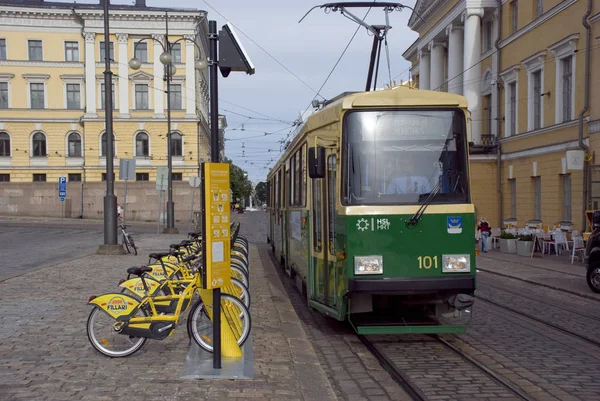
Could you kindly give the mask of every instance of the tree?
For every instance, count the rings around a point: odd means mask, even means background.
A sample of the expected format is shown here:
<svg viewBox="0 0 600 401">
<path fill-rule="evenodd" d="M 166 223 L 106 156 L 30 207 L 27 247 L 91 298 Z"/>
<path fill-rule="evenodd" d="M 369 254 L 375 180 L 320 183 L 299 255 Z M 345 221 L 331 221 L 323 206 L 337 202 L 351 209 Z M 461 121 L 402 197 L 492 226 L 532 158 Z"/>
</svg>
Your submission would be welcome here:
<svg viewBox="0 0 600 401">
<path fill-rule="evenodd" d="M 248 178 L 247 172 L 246 172 L 236 165 L 230 160 L 225 159 L 225 162 L 230 162 L 230 182 L 231 188 L 233 195 L 232 201 L 240 200 L 246 198 L 251 195 L 252 191 L 252 185 Z"/>
<path fill-rule="evenodd" d="M 255 190 L 256 197 L 258 201 L 258 202 L 262 204 L 266 203 L 267 197 L 267 186 L 265 182 L 260 182 L 256 185 Z"/>
</svg>

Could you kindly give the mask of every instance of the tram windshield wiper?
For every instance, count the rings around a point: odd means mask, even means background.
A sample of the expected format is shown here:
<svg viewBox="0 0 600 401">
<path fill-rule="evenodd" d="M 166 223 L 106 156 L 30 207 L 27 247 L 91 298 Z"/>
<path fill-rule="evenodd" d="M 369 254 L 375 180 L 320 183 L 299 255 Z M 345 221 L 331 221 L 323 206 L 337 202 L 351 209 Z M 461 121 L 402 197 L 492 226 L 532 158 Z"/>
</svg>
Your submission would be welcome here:
<svg viewBox="0 0 600 401">
<path fill-rule="evenodd" d="M 444 180 L 440 179 L 435 186 L 426 199 L 422 205 L 415 214 L 411 217 L 407 223 L 408 226 L 413 226 L 417 224 L 428 206 L 439 192 L 441 190 L 443 181 Z"/>
</svg>

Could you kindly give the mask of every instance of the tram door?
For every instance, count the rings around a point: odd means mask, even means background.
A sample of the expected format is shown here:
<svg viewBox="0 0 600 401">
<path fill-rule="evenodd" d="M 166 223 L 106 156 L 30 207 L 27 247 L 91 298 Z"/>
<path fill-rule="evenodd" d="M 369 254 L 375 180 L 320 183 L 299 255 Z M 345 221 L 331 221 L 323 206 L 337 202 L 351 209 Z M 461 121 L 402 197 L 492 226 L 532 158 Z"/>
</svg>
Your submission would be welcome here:
<svg viewBox="0 0 600 401">
<path fill-rule="evenodd" d="M 337 304 L 335 293 L 338 278 L 335 270 L 335 216 L 336 182 L 336 155 L 328 152 L 326 156 L 327 163 L 326 178 L 312 179 L 312 243 L 313 287 L 313 300 L 334 308 Z"/>
</svg>

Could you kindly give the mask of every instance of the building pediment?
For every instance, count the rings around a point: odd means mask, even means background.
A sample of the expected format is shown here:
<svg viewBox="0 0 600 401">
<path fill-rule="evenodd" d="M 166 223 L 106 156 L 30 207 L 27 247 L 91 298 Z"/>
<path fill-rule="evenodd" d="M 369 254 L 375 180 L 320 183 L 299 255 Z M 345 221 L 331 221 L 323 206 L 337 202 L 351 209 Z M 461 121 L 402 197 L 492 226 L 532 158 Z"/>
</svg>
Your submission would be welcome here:
<svg viewBox="0 0 600 401">
<path fill-rule="evenodd" d="M 153 80 L 154 76 L 151 74 L 147 73 L 143 71 L 139 71 L 137 72 L 129 75 L 130 80 L 142 81 L 146 81 Z"/>
</svg>

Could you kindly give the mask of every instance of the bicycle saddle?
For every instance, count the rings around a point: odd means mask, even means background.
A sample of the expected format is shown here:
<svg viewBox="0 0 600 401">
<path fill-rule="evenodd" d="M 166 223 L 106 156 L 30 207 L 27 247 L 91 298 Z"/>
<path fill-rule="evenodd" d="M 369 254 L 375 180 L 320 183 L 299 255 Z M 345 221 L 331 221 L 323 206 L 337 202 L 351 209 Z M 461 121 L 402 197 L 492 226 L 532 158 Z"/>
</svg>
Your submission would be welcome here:
<svg viewBox="0 0 600 401">
<path fill-rule="evenodd" d="M 170 244 L 169 246 L 170 248 L 178 250 L 179 249 L 185 245 L 182 244 Z"/>
<path fill-rule="evenodd" d="M 201 232 L 190 232 L 189 231 L 188 236 L 195 238 L 199 238 L 197 237 L 201 236 Z"/>
<path fill-rule="evenodd" d="M 180 256 L 185 255 L 185 253 L 177 251 L 171 251 L 167 254 L 173 256 Z"/>
<path fill-rule="evenodd" d="M 160 252 L 158 253 L 150 253 L 149 256 L 151 258 L 157 259 L 157 260 L 162 258 L 166 256 L 168 256 L 171 254 L 168 252 Z"/>
<path fill-rule="evenodd" d="M 141 275 L 146 272 L 148 272 L 152 271 L 152 268 L 147 266 L 143 266 L 137 267 L 139 266 L 134 266 L 127 269 L 127 273 L 140 276 Z"/>
</svg>

